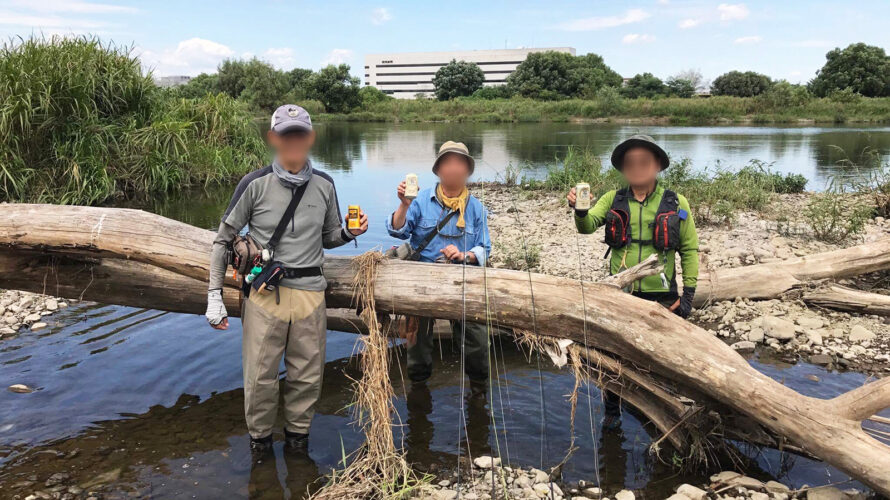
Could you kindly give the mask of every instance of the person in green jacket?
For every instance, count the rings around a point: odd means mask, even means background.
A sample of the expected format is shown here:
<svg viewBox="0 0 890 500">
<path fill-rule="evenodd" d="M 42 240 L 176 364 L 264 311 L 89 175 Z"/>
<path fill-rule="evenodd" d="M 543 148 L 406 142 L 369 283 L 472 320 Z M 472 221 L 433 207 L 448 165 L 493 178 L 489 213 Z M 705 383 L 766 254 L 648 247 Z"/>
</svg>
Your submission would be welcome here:
<svg viewBox="0 0 890 500">
<path fill-rule="evenodd" d="M 688 201 L 685 197 L 667 189 L 658 182 L 658 174 L 670 166 L 668 154 L 648 135 L 635 135 L 618 145 L 611 155 L 612 166 L 622 172 L 628 187 L 605 193 L 590 210 L 575 210 L 575 224 L 581 234 L 591 234 L 601 226 L 606 226 L 606 242 L 610 247 L 610 273 L 615 274 L 642 261 L 655 253 L 664 266 L 664 272 L 634 282 L 629 292 L 638 297 L 658 302 L 683 318 L 690 315 L 698 277 L 698 237 Z M 605 426 L 614 425 L 619 408 L 617 396 L 607 392 Z M 675 261 L 678 253 L 682 272 L 682 295 L 678 291 Z M 574 188 L 567 195 L 569 206 L 575 207 L 578 195 Z"/>
</svg>

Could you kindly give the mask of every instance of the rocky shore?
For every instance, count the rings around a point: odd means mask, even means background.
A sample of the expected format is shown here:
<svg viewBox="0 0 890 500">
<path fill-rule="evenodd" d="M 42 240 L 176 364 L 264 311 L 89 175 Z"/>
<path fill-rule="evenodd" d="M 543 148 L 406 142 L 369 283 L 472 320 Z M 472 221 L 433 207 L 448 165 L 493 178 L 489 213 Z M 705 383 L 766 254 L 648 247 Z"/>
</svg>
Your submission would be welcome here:
<svg viewBox="0 0 890 500">
<path fill-rule="evenodd" d="M 739 300 L 714 303 L 695 311 L 690 320 L 744 352 L 760 346 L 772 349 L 784 356 L 825 366 L 838 367 L 873 373 L 890 373 L 890 318 L 808 307 L 794 296 L 778 300 L 759 301 Z M 547 191 L 528 191 L 499 186 L 487 186 L 483 195 L 478 189 L 473 193 L 483 198 L 490 210 L 489 225 L 494 247 L 491 260 L 493 266 L 525 269 L 527 265 L 537 272 L 588 280 L 602 279 L 608 272 L 602 229 L 588 236 L 576 233 L 571 212 L 560 194 Z M 777 261 L 842 248 L 811 237 L 795 214 L 802 214 L 810 193 L 790 195 L 777 195 L 765 213 L 742 212 L 736 215 L 731 225 L 699 225 L 701 269 L 729 268 Z M 842 280 L 841 284 L 885 294 L 890 290 L 890 275 Z M 862 236 L 845 243 L 850 246 L 890 235 L 890 221 L 879 217 L 869 221 Z"/>
<path fill-rule="evenodd" d="M 501 465 L 500 459 L 487 456 L 475 458 L 472 473 L 458 484 L 455 475 L 450 479 L 444 479 L 430 486 L 424 497 L 436 500 L 489 500 L 493 498 L 509 498 L 517 500 L 536 500 L 540 499 L 557 500 L 567 499 L 574 500 L 634 500 L 638 497 L 632 490 L 624 489 L 610 493 L 584 480 L 569 484 L 554 482 L 547 472 L 535 468 L 523 469 Z M 827 486 L 810 488 L 806 486 L 793 490 L 787 486 L 775 481 L 764 482 L 732 471 L 724 471 L 710 476 L 710 483 L 697 486 L 690 484 L 680 484 L 673 492 L 664 495 L 670 500 L 729 500 L 740 499 L 763 500 L 786 500 L 795 499 L 818 500 L 855 500 L 867 498 L 867 494 L 854 488 L 841 489 L 837 487 Z"/>
<path fill-rule="evenodd" d="M 38 331 L 48 327 L 47 317 L 69 306 L 67 301 L 49 296 L 20 291 L 8 290 L 0 290 L 0 340 L 13 338 L 26 328 L 32 331 Z"/>
</svg>

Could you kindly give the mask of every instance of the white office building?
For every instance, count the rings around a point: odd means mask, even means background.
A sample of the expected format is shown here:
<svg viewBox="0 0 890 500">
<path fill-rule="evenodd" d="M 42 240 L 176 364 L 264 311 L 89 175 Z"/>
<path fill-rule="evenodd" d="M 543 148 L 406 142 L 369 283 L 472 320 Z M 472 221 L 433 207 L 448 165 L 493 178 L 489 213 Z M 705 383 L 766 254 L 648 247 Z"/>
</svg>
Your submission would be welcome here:
<svg viewBox="0 0 890 500">
<path fill-rule="evenodd" d="M 453 60 L 473 62 L 480 66 L 485 75 L 484 86 L 504 85 L 508 76 L 531 52 L 558 51 L 575 55 L 575 49 L 568 47 L 550 48 L 458 51 L 446 52 L 422 52 L 369 54 L 365 56 L 364 77 L 364 84 L 376 87 L 385 93 L 398 98 L 414 98 L 419 92 L 432 97 L 434 91 L 433 78 L 437 70 Z"/>
</svg>

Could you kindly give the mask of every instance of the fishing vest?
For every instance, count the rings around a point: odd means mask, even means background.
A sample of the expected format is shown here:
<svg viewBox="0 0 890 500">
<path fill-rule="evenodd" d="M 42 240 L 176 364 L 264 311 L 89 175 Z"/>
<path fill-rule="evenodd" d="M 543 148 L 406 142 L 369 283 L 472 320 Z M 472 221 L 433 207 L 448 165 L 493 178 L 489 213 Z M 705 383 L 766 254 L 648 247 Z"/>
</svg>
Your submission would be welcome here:
<svg viewBox="0 0 890 500">
<path fill-rule="evenodd" d="M 637 238 L 633 237 L 630 221 L 630 212 L 629 201 L 632 196 L 630 187 L 617 190 L 610 209 L 605 218 L 605 243 L 609 246 L 609 250 L 622 248 L 631 243 L 637 243 L 641 245 L 653 245 L 655 249 L 661 252 L 676 250 L 680 244 L 680 220 L 686 218 L 685 211 L 679 210 L 679 198 L 674 191 L 665 189 L 654 220 L 650 225 L 653 229 L 653 238 L 649 240 L 642 240 L 639 234 Z"/>
</svg>

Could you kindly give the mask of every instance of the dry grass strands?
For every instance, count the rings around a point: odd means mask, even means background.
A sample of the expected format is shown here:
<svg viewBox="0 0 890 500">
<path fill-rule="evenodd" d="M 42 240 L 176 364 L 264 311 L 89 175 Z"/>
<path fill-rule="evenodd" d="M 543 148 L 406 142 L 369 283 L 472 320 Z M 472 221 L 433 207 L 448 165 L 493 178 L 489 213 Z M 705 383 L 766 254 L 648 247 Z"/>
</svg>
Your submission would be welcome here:
<svg viewBox="0 0 890 500">
<path fill-rule="evenodd" d="M 371 251 L 354 258 L 352 264 L 355 271 L 354 288 L 354 301 L 360 310 L 360 317 L 368 329 L 368 335 L 360 337 L 362 378 L 353 383 L 355 395 L 354 407 L 358 423 L 365 433 L 366 441 L 362 447 L 344 460 L 350 464 L 343 470 L 334 473 L 328 483 L 311 497 L 315 499 L 393 499 L 414 496 L 425 483 L 424 479 L 418 478 L 394 443 L 392 428 L 395 409 L 393 403 L 394 393 L 389 374 L 390 342 L 377 317 L 374 298 L 374 288 L 377 264 L 384 257 L 378 252 Z"/>
</svg>

